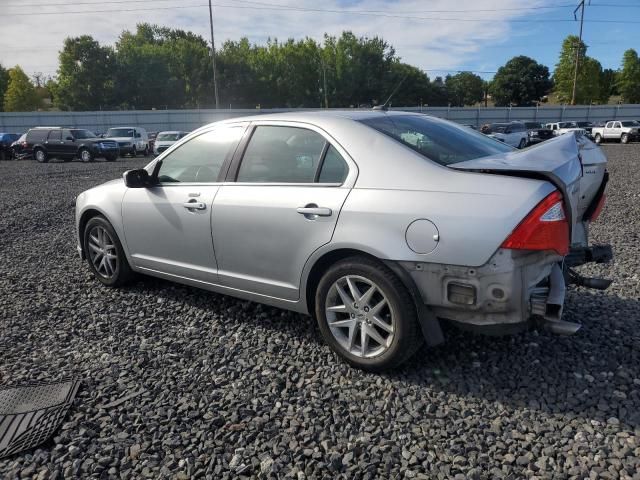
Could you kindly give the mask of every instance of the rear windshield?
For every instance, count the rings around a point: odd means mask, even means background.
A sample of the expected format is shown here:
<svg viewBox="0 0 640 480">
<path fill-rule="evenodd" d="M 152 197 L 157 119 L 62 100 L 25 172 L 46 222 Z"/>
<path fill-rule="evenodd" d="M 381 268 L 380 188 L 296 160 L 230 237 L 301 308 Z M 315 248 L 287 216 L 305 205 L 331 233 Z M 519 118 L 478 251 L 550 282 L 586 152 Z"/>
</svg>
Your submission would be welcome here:
<svg viewBox="0 0 640 480">
<path fill-rule="evenodd" d="M 159 141 L 176 141 L 181 138 L 183 136 L 179 133 L 160 133 L 159 135 L 158 133 L 156 140 Z"/>
<path fill-rule="evenodd" d="M 506 152 L 513 151 L 513 147 L 507 145 L 468 128 L 444 121 L 425 116 L 411 115 L 384 115 L 379 117 L 363 119 L 359 121 L 390 137 L 414 150 L 425 157 L 442 165 L 447 165 Z"/>
</svg>

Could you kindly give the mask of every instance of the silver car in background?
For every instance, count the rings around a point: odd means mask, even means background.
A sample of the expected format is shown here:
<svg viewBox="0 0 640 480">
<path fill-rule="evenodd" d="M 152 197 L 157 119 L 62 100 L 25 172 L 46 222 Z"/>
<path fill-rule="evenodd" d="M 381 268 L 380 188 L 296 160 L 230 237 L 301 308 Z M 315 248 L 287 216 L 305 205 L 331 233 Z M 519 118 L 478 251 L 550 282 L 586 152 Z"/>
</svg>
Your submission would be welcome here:
<svg viewBox="0 0 640 480">
<path fill-rule="evenodd" d="M 232 119 L 207 125 L 183 138 L 142 169 L 129 171 L 120 178 L 81 193 L 75 205 L 79 252 L 99 281 L 108 286 L 123 285 L 137 272 L 312 315 L 330 347 L 351 364 L 372 371 L 395 367 L 414 354 L 425 340 L 430 346 L 444 341 L 440 322 L 446 320 L 464 328 L 493 333 L 516 332 L 538 320 L 560 333 L 572 333 L 580 326 L 561 320 L 566 285 L 561 264 L 569 252 L 584 255 L 577 263 L 593 260 L 588 240 L 588 223 L 596 218 L 604 201 L 606 158 L 595 144 L 567 135 L 521 151 L 455 123 L 419 114 L 377 111 L 289 113 Z"/>
</svg>

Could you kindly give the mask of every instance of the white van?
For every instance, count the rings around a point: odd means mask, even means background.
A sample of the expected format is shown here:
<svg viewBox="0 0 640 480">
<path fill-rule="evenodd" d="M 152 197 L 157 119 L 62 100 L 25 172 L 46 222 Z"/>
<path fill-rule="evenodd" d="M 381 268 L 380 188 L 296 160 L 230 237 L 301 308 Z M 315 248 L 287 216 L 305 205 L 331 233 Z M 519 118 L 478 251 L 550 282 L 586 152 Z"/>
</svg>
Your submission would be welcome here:
<svg viewBox="0 0 640 480">
<path fill-rule="evenodd" d="M 141 153 L 146 157 L 149 153 L 149 144 L 148 135 L 145 129 L 141 127 L 116 127 L 112 128 L 109 128 L 104 137 L 110 139 L 115 140 L 118 144 L 120 155 L 130 154 L 134 157 Z"/>
</svg>

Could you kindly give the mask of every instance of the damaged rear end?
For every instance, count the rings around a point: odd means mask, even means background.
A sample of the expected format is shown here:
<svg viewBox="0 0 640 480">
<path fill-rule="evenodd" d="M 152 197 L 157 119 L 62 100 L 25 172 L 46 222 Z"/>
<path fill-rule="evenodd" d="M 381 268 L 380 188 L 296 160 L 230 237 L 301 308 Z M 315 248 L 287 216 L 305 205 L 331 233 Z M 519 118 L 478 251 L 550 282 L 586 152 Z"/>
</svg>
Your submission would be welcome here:
<svg viewBox="0 0 640 480">
<path fill-rule="evenodd" d="M 587 139 L 566 135 L 528 149 L 452 164 L 449 168 L 486 174 L 533 178 L 550 182 L 556 188 L 534 207 L 510 234 L 486 264 L 476 268 L 431 264 L 425 264 L 419 267 L 406 265 L 421 291 L 440 291 L 439 299 L 429 298 L 430 306 L 438 317 L 449 319 L 464 327 L 479 327 L 483 332 L 509 333 L 525 327 L 532 320 L 541 322 L 556 334 L 573 334 L 580 328 L 579 324 L 563 321 L 562 316 L 566 285 L 572 283 L 598 288 L 606 288 L 611 281 L 600 279 L 588 279 L 578 274 L 570 268 L 590 261 L 605 262 L 612 258 L 610 246 L 590 246 L 588 236 L 589 224 L 597 218 L 604 204 L 607 179 L 606 159 L 601 150 Z"/>
</svg>

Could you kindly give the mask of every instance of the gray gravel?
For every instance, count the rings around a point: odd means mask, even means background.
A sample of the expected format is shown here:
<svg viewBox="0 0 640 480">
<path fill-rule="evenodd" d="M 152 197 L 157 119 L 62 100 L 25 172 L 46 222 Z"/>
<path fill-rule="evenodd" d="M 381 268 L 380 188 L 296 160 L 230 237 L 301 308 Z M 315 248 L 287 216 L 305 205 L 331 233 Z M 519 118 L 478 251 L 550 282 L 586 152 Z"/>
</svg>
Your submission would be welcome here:
<svg viewBox="0 0 640 480">
<path fill-rule="evenodd" d="M 120 175 L 123 170 L 145 163 L 140 158 L 90 164 L 68 163 L 0 162 L 0 384 L 78 374 L 84 379 L 71 412 L 54 439 L 39 448 L 0 461 L 0 478 L 236 478 L 240 476 L 266 478 L 640 478 L 640 275 L 637 262 L 640 228 L 640 145 L 605 145 L 612 175 L 608 205 L 593 229 L 594 240 L 613 243 L 617 260 L 613 266 L 585 268 L 611 275 L 615 282 L 608 292 L 572 291 L 568 297 L 566 318 L 585 324 L 575 337 L 562 338 L 535 331 L 507 338 L 488 338 L 447 330 L 448 344 L 423 352 L 401 370 L 385 375 L 367 374 L 347 367 L 321 342 L 315 324 L 307 317 L 149 278 L 120 291 L 99 286 L 76 255 L 73 227 L 73 199 L 84 189 Z"/>
</svg>

